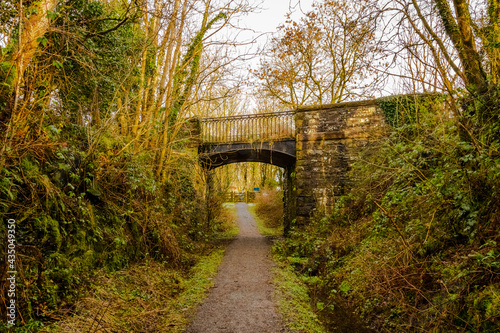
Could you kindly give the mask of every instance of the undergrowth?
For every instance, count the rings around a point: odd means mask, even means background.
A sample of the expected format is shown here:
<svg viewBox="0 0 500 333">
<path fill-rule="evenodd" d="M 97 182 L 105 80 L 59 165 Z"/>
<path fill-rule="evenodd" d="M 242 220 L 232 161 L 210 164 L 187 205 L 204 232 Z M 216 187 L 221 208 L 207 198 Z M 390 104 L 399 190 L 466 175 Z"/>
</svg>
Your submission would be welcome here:
<svg viewBox="0 0 500 333">
<path fill-rule="evenodd" d="M 338 330 L 339 323 L 331 320 L 340 306 L 362 320 L 364 326 L 378 332 L 425 332 L 429 331 L 498 332 L 500 328 L 500 186 L 500 140 L 493 134 L 495 123 L 473 132 L 483 134 L 475 141 L 465 137 L 457 122 L 446 110 L 438 95 L 428 99 L 413 99 L 411 109 L 407 100 L 395 100 L 391 105 L 393 130 L 388 139 L 378 145 L 369 146 L 353 165 L 351 175 L 353 186 L 351 192 L 337 199 L 334 214 L 327 216 L 317 216 L 306 226 L 292 228 L 289 238 L 275 245 L 283 261 L 287 258 L 305 276 L 315 278 L 309 281 L 310 294 L 322 310 L 320 314 L 331 330 Z"/>
<path fill-rule="evenodd" d="M 262 223 L 263 227 L 273 229 L 278 228 L 282 229 L 283 225 L 283 193 L 280 189 L 265 187 L 260 191 L 256 194 L 254 212 L 259 218 Z"/>
<path fill-rule="evenodd" d="M 156 278 L 164 277 L 169 287 L 171 273 L 186 281 L 192 267 L 235 233 L 220 214 L 221 198 L 206 199 L 205 175 L 200 169 L 196 152 L 187 147 L 193 134 L 199 130 L 197 121 L 184 121 L 199 74 L 199 60 L 206 47 L 200 42 L 216 22 L 225 17 L 223 13 L 202 24 L 179 30 L 179 41 L 192 40 L 186 48 L 179 47 L 165 59 L 156 56 L 172 46 L 155 47 L 148 27 L 158 24 L 146 18 L 151 15 L 138 3 L 79 0 L 75 1 L 49 1 L 1 2 L 0 89 L 0 245 L 0 304 L 5 305 L 15 301 L 15 327 L 9 328 L 1 319 L 0 331 L 33 332 L 76 313 L 79 306 L 99 287 L 99 283 L 116 283 L 114 272 L 141 280 L 147 288 L 141 290 L 148 295 Z M 6 269 L 8 260 L 16 266 L 16 296 L 7 296 L 8 283 Z M 163 268 L 165 272 L 148 280 L 136 271 L 146 260 L 153 269 Z M 15 227 L 16 255 L 7 256 L 7 233 L 7 225 Z M 117 326 L 111 318 L 107 323 L 112 331 L 139 330 L 132 326 Z M 0 306 L 0 317 L 7 318 L 7 306 Z M 124 297 L 130 290 L 116 282 Z M 110 304 L 111 308 L 127 303 L 126 299 Z M 88 331 L 97 330 L 97 318 Z M 154 312 L 157 301 L 153 298 L 150 305 Z M 132 295 L 138 303 L 143 299 Z M 110 290 L 108 299 L 115 299 Z M 124 313 L 125 325 L 129 318 Z"/>
<path fill-rule="evenodd" d="M 95 287 L 93 294 L 80 300 L 75 306 L 75 316 L 69 317 L 43 330 L 45 332 L 94 332 L 103 331 L 126 332 L 183 332 L 189 322 L 189 316 L 194 313 L 193 309 L 204 298 L 207 291 L 213 284 L 213 278 L 223 257 L 224 250 L 220 249 L 203 258 L 187 272 L 183 273 L 155 261 L 150 261 L 134 264 L 125 270 L 110 272 L 101 269 L 92 282 Z"/>
<path fill-rule="evenodd" d="M 235 203 L 223 203 L 221 208 L 223 208 L 217 217 L 217 224 L 220 228 L 219 232 L 214 234 L 219 238 L 217 239 L 228 240 L 232 239 L 239 234 L 239 230 L 237 218 L 237 212 Z"/>
<path fill-rule="evenodd" d="M 256 213 L 257 207 L 255 204 L 251 203 L 249 204 L 248 205 L 248 209 L 254 218 L 256 222 L 257 227 L 259 231 L 263 236 L 270 237 L 278 237 L 283 235 L 283 227 L 282 225 L 277 227 L 268 227 L 268 224 L 264 222 L 263 218 L 259 215 Z"/>
<path fill-rule="evenodd" d="M 36 144 L 25 145 L 14 142 L 2 157 L 0 175 L 0 243 L 4 244 L 8 219 L 16 219 L 17 265 L 17 331 L 34 331 L 73 312 L 75 308 L 88 294 L 100 269 L 111 272 L 132 267 L 146 259 L 179 272 L 186 271 L 200 259 L 200 255 L 210 254 L 213 249 L 212 241 L 229 228 L 221 217 L 215 217 L 207 224 L 203 174 L 198 169 L 195 154 L 180 154 L 169 167 L 168 180 L 159 183 L 153 172 L 152 153 L 146 149 L 139 152 L 132 145 L 128 145 L 119 137 L 93 132 L 93 129 L 71 125 L 51 126 L 45 127 Z M 0 272 L 0 290 L 6 289 L 6 270 Z M 0 247 L 0 266 L 5 267 L 6 247 Z M 4 304 L 6 295 L 2 292 L 0 302 Z M 0 315 L 6 318 L 4 306 Z M 0 331 L 7 327 L 2 322 Z"/>
</svg>

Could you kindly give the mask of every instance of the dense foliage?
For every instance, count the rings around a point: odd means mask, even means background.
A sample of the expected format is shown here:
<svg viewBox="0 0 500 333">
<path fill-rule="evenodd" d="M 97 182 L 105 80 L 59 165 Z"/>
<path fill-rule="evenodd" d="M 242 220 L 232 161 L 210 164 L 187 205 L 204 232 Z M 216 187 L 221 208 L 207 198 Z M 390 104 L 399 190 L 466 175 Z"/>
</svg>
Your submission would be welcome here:
<svg viewBox="0 0 500 333">
<path fill-rule="evenodd" d="M 136 266 L 147 260 L 170 271 L 169 276 L 177 272 L 188 280 L 186 272 L 214 247 L 211 238 L 224 228 L 218 216 L 212 215 L 208 224 L 207 210 L 220 212 L 220 207 L 207 207 L 204 174 L 200 169 L 196 157 L 186 146 L 188 136 L 184 130 L 183 113 L 193 85 L 197 84 L 199 62 L 202 54 L 204 34 L 225 17 L 224 13 L 208 17 L 210 7 L 206 9 L 207 22 L 201 27 L 191 26 L 194 35 L 191 47 L 184 51 L 182 28 L 178 20 L 171 24 L 169 34 L 178 36 L 177 43 L 160 44 L 155 36 L 159 25 L 155 20 L 172 20 L 172 16 L 187 17 L 181 6 L 163 7 L 165 15 L 148 13 L 146 2 L 106 2 L 90 0 L 48 1 L 24 2 L 22 8 L 10 1 L 0 7 L 10 9 L 0 17 L 2 39 L 8 34 L 8 43 L 0 44 L 0 232 L 0 303 L 7 304 L 7 250 L 6 243 L 8 219 L 16 220 L 16 328 L 18 332 L 31 331 L 74 312 L 77 302 L 94 290 L 97 272 L 107 273 Z M 172 60 L 155 56 L 166 52 L 160 47 L 169 47 Z M 160 93 L 170 88 L 171 95 L 167 104 Z M 161 67 L 177 69 L 170 73 L 170 81 Z M 6 318 L 6 308 L 1 306 L 0 317 Z M 0 331 L 5 331 L 6 323 L 1 319 Z M 220 199 L 208 204 L 220 205 Z"/>
<path fill-rule="evenodd" d="M 497 332 L 500 326 L 500 242 L 499 226 L 500 142 L 497 137 L 489 137 L 489 145 L 478 147 L 462 137 L 454 119 L 448 112 L 443 97 L 403 97 L 380 100 L 380 105 L 394 126 L 389 137 L 385 142 L 367 149 L 359 160 L 354 163 L 352 171 L 355 182 L 350 193 L 337 199 L 334 213 L 329 216 L 318 216 L 311 225 L 293 229 L 290 237 L 277 247 L 282 256 L 289 257 L 303 274 L 318 277 L 311 280 L 311 290 L 316 296 L 323 318 L 333 327 L 338 324 L 330 321 L 340 311 L 346 311 L 356 322 L 361 316 L 366 326 L 378 331 L 412 332 L 421 331 L 468 331 Z"/>
<path fill-rule="evenodd" d="M 196 255 L 204 252 L 203 240 L 212 232 L 206 229 L 202 187 L 198 182 L 203 181 L 196 173 L 196 159 L 181 159 L 168 182 L 160 183 L 155 179 L 151 162 L 152 153 L 146 151 L 140 154 L 123 153 L 116 157 L 116 152 L 123 149 L 124 143 L 113 138 L 105 137 L 90 156 L 85 149 L 89 145 L 88 130 L 77 126 L 66 126 L 60 129 L 53 127 L 45 129 L 52 135 L 42 147 L 19 149 L 8 154 L 5 165 L 1 172 L 0 195 L 0 206 L 3 219 L 15 218 L 17 227 L 16 240 L 18 244 L 18 306 L 25 322 L 41 318 L 57 318 L 56 310 L 61 311 L 69 307 L 84 294 L 97 267 L 104 266 L 112 270 L 125 267 L 131 262 L 151 258 L 172 267 L 187 268 L 196 261 Z M 6 235 L 7 223 L 3 223 L 0 228 L 1 235 Z M 2 270 L 2 284 L 5 280 L 6 272 Z M 1 264 L 5 265 L 3 247 Z"/>
</svg>

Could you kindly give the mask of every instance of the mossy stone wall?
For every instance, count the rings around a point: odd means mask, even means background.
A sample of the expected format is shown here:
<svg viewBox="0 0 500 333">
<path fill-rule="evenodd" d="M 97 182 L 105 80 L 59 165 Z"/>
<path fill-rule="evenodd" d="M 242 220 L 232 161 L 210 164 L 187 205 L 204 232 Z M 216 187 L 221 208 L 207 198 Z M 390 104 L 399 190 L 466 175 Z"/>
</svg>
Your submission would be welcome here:
<svg viewBox="0 0 500 333">
<path fill-rule="evenodd" d="M 297 224 L 303 224 L 316 213 L 331 214 L 336 197 L 342 195 L 350 185 L 348 174 L 351 164 L 355 159 L 360 148 L 380 139 L 386 131 L 386 126 L 383 112 L 377 105 L 377 100 L 299 108 L 296 112 L 296 164 L 295 168 L 296 182 L 296 212 Z"/>
</svg>

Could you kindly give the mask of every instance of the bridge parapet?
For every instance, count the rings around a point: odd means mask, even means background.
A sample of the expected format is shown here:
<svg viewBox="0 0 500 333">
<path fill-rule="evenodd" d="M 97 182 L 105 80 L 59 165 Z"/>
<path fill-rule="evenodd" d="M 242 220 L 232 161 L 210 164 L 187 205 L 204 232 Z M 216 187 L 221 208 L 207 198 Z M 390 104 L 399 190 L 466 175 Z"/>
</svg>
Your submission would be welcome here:
<svg viewBox="0 0 500 333">
<path fill-rule="evenodd" d="M 294 117 L 295 111 L 284 111 L 282 112 L 266 113 L 247 115 L 241 115 L 225 117 L 207 118 L 201 120 L 201 134 L 200 139 L 202 144 L 223 144 L 247 142 L 270 142 L 288 140 L 295 140 L 295 122 Z"/>
<path fill-rule="evenodd" d="M 201 119 L 198 124 L 198 151 L 201 162 L 208 171 L 226 164 L 241 162 L 260 162 L 269 163 L 285 168 L 287 175 L 285 187 L 285 231 L 291 226 L 292 221 L 295 217 L 297 225 L 306 224 L 315 213 L 330 214 L 333 210 L 336 198 L 344 194 L 352 184 L 348 174 L 353 161 L 357 159 L 360 150 L 378 140 L 385 135 L 386 129 L 385 117 L 376 100 L 363 101 L 326 105 L 302 107 L 293 111 Z"/>
</svg>

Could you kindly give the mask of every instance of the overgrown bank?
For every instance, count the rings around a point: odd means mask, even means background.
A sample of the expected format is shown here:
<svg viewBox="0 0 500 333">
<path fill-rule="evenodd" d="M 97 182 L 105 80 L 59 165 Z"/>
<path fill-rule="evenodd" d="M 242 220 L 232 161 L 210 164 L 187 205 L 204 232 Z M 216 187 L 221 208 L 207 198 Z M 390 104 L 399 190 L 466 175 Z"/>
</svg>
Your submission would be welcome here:
<svg viewBox="0 0 500 333">
<path fill-rule="evenodd" d="M 140 262 L 149 261 L 153 267 L 161 267 L 185 279 L 192 266 L 215 249 L 213 239 L 227 228 L 218 218 L 207 223 L 203 173 L 197 172 L 197 161 L 189 154 L 182 153 L 182 145 L 178 149 L 181 156 L 171 168 L 166 182 L 161 183 L 156 180 L 151 163 L 152 155 L 147 150 L 137 153 L 121 139 L 105 134 L 99 142 L 93 141 L 94 133 L 91 129 L 75 126 L 51 127 L 44 128 L 38 145 L 26 147 L 20 145 L 4 155 L 0 186 L 0 202 L 2 222 L 0 229 L 3 245 L 7 232 L 7 218 L 16 220 L 17 317 L 16 326 L 21 330 L 31 331 L 71 314 L 80 301 L 94 292 L 93 286 L 100 288 L 96 275 L 140 266 Z M 6 268 L 6 247 L 1 246 L 0 265 Z M 1 290 L 6 290 L 6 270 L 1 270 Z M 2 303 L 7 302 L 7 295 L 2 292 Z M 165 284 L 173 283 L 168 276 Z M 2 306 L 2 318 L 7 317 Z"/>
<path fill-rule="evenodd" d="M 353 183 L 351 193 L 337 199 L 335 211 L 331 216 L 317 216 L 308 226 L 294 226 L 289 237 L 276 246 L 283 260 L 291 260 L 299 272 L 314 279 L 309 279 L 310 293 L 322 319 L 331 330 L 343 330 L 337 315 L 339 310 L 361 318 L 364 326 L 377 332 L 464 331 L 498 332 L 500 325 L 500 219 L 500 159 L 497 121 L 474 128 L 474 140 L 466 136 L 445 108 L 441 96 L 403 98 L 380 101 L 392 129 L 390 136 L 385 142 L 367 149 L 351 168 Z"/>
<path fill-rule="evenodd" d="M 43 332 L 89 332 L 103 330 L 118 332 L 184 332 L 194 311 L 195 306 L 203 300 L 207 291 L 213 284 L 213 280 L 224 253 L 222 248 L 202 257 L 198 263 L 190 269 L 189 273 L 170 268 L 155 261 L 148 261 L 131 265 L 127 269 L 111 272 L 100 270 L 93 282 L 94 287 L 91 295 L 80 300 L 75 307 L 75 315 L 64 318 L 43 330 Z"/>
<path fill-rule="evenodd" d="M 138 303 L 151 296 L 151 312 L 159 308 L 154 293 L 162 288 L 148 286 L 159 281 L 135 273 L 147 261 L 165 279 L 163 289 L 180 281 L 190 281 L 191 269 L 220 247 L 218 239 L 226 228 L 219 218 L 220 200 L 206 200 L 204 173 L 199 170 L 195 154 L 185 147 L 189 133 L 184 133 L 184 120 L 189 109 L 195 113 L 196 103 L 201 100 L 199 75 L 216 85 L 215 71 L 207 63 L 204 35 L 227 24 L 230 16 L 238 12 L 220 3 L 181 0 L 173 2 L 122 1 L 118 2 L 88 0 L 66 1 L 47 0 L 19 2 L 8 0 L 0 3 L 0 304 L 0 331 L 6 330 L 7 304 L 15 300 L 14 331 L 33 331 L 81 311 L 81 306 L 95 290 L 109 292 L 102 300 L 130 297 Z M 113 278 L 120 274 L 137 279 L 145 284 L 131 291 Z M 113 329 L 133 329 L 125 315 L 123 327 L 105 319 L 102 323 Z M 14 284 L 7 281 L 7 262 L 17 271 Z M 7 252 L 7 236 L 15 246 L 15 255 Z M 107 282 L 118 287 L 110 291 L 98 285 Z M 205 97 L 215 95 L 214 90 L 202 89 Z M 14 297 L 6 292 L 12 285 L 17 289 Z M 166 304 L 179 295 L 166 295 Z M 217 64 L 218 71 L 225 66 Z"/>
</svg>

